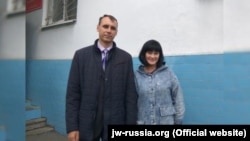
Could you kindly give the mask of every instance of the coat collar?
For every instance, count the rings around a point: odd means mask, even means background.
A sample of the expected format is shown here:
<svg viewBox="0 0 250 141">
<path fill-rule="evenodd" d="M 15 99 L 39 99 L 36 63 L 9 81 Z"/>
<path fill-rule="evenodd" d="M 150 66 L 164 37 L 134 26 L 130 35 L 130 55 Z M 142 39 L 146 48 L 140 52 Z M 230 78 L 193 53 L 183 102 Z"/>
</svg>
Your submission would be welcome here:
<svg viewBox="0 0 250 141">
<path fill-rule="evenodd" d="M 98 40 L 100 39 L 96 39 L 94 43 L 94 50 L 100 53 L 101 53 L 100 49 L 98 47 Z M 113 45 L 109 52 L 113 52 L 117 47 L 115 42 L 113 40 Z"/>
</svg>

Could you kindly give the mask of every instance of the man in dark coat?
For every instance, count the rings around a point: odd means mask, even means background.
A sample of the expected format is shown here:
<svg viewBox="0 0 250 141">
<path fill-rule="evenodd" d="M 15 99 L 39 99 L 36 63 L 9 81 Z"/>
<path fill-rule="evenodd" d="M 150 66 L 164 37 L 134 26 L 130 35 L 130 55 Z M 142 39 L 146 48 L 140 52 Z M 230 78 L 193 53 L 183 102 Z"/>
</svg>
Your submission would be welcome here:
<svg viewBox="0 0 250 141">
<path fill-rule="evenodd" d="M 100 18 L 97 26 L 97 30 L 99 34 L 99 38 L 94 43 L 94 44 L 80 49 L 75 52 L 72 62 L 69 75 L 66 99 L 66 125 L 69 141 L 100 141 L 98 140 L 107 141 L 108 139 L 108 125 L 113 124 L 136 124 L 137 116 L 137 96 L 134 79 L 132 56 L 125 51 L 117 47 L 115 42 L 113 40 L 117 33 L 118 23 L 116 18 L 111 15 L 105 15 Z M 108 50 L 106 58 L 102 53 L 104 49 Z M 105 68 L 103 68 L 103 63 L 105 63 Z"/>
</svg>

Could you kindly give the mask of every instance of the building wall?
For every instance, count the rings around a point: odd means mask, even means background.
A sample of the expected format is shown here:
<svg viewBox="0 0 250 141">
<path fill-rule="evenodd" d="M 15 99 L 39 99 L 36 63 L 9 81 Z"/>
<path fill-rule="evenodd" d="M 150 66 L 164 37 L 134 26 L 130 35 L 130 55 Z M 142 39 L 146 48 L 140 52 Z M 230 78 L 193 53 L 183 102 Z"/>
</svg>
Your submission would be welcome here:
<svg viewBox="0 0 250 141">
<path fill-rule="evenodd" d="M 137 57 L 140 49 L 142 45 L 146 40 L 154 38 L 160 41 L 163 47 L 167 64 L 174 70 L 179 78 L 183 88 L 185 100 L 187 108 L 184 124 L 250 124 L 250 114 L 245 107 L 249 107 L 249 88 L 246 87 L 249 80 L 247 76 L 250 66 L 246 60 L 249 59 L 249 50 L 250 44 L 247 39 L 249 35 L 249 21 L 245 15 L 249 11 L 247 6 L 249 2 L 245 0 L 236 2 L 232 0 L 225 1 L 221 0 L 192 0 L 188 1 L 174 0 L 158 0 L 160 1 L 149 0 L 142 2 L 138 0 L 118 1 L 110 0 L 103 2 L 88 1 L 78 1 L 78 8 L 77 23 L 41 31 L 40 27 L 42 11 L 33 12 L 27 15 L 27 23 L 32 25 L 33 30 L 27 30 L 33 33 L 30 39 L 35 40 L 29 50 L 31 54 L 28 54 L 31 59 L 28 63 L 28 78 L 29 82 L 28 87 L 27 97 L 43 107 L 43 113 L 48 119 L 49 123 L 53 124 L 59 132 L 65 133 L 64 115 L 65 107 L 65 99 L 67 80 L 70 64 L 75 50 L 93 43 L 97 36 L 96 27 L 99 17 L 104 14 L 111 14 L 117 17 L 119 26 L 118 34 L 115 40 L 118 46 L 132 54 L 134 58 L 134 70 L 140 64 Z M 244 115 L 244 117 L 238 117 L 238 115 Z M 235 20 L 241 18 L 240 22 Z M 235 38 L 236 31 L 238 32 Z"/>
<path fill-rule="evenodd" d="M 138 0 L 116 1 L 112 0 L 108 0 L 104 2 L 97 2 L 89 0 L 78 1 L 77 18 L 77 22 L 74 24 L 53 28 L 41 31 L 42 10 L 32 12 L 27 15 L 27 23 L 32 30 L 28 29 L 34 40 L 29 40 L 29 44 L 33 43 L 36 45 L 28 46 L 28 49 L 31 53 L 26 54 L 33 59 L 71 59 L 75 50 L 93 43 L 98 36 L 96 29 L 99 17 L 105 14 L 113 14 L 118 20 L 119 27 L 117 36 L 115 40 L 119 46 L 129 52 L 135 57 L 137 56 L 140 48 L 145 41 L 152 38 L 159 40 L 164 48 L 164 54 L 167 55 L 214 54 L 223 53 L 223 47 L 222 49 L 223 39 L 223 0 L 191 0 L 187 1 L 177 0 L 159 0 L 157 1 L 149 0 L 142 2 Z"/>
<path fill-rule="evenodd" d="M 0 140 L 17 141 L 25 141 L 25 87 L 25 52 L 25 13 L 13 15 L 9 15 L 6 10 L 7 6 L 7 0 L 0 0 L 0 127 L 3 127 L 0 132 L 4 134 L 0 134 Z"/>
<path fill-rule="evenodd" d="M 121 1 L 109 0 L 97 2 L 90 0 L 83 1 L 79 0 L 78 5 L 77 22 L 73 24 L 42 30 L 41 31 L 42 15 L 42 9 L 27 13 L 26 18 L 26 96 L 27 99 L 31 99 L 33 103 L 41 106 L 42 111 L 42 115 L 48 118 L 48 123 L 54 126 L 58 132 L 66 134 L 65 127 L 65 100 L 67 80 L 71 61 L 75 50 L 93 43 L 98 35 L 96 28 L 99 17 L 106 13 L 114 15 L 118 20 L 119 27 L 118 34 L 115 40 L 119 47 L 129 52 L 133 56 L 134 62 L 134 70 L 140 64 L 137 57 L 140 49 L 142 45 L 146 40 L 154 38 L 162 43 L 167 64 L 175 71 L 180 80 L 183 90 L 187 109 L 184 121 L 184 124 L 250 124 L 250 113 L 248 109 L 250 105 L 250 89 L 247 85 L 250 79 L 248 75 L 250 68 L 249 62 L 250 42 L 248 39 L 250 32 L 250 20 L 245 13 L 249 13 L 249 0 L 243 0 L 239 1 L 229 0 L 225 1 L 221 0 L 191 0 L 187 1 L 177 0 L 147 0 L 142 2 L 139 0 L 133 0 Z M 4 77 L 7 82 L 12 83 L 5 77 Z"/>
</svg>

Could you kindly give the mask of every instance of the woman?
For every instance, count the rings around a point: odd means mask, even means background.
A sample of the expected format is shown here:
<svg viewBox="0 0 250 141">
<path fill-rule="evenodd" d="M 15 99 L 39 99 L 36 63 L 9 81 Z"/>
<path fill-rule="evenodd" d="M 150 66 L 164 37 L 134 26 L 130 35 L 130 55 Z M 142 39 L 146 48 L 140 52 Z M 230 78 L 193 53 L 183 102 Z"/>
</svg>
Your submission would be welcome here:
<svg viewBox="0 0 250 141">
<path fill-rule="evenodd" d="M 139 54 L 139 59 L 141 64 L 136 72 L 135 70 L 137 93 L 138 91 L 138 118 L 137 123 L 139 124 L 156 125 L 167 124 L 171 125 L 176 124 L 181 124 L 184 116 L 185 108 L 182 90 L 177 77 L 171 69 L 166 65 L 165 65 L 163 53 L 162 48 L 159 42 L 155 40 L 148 40 L 143 46 Z"/>
</svg>

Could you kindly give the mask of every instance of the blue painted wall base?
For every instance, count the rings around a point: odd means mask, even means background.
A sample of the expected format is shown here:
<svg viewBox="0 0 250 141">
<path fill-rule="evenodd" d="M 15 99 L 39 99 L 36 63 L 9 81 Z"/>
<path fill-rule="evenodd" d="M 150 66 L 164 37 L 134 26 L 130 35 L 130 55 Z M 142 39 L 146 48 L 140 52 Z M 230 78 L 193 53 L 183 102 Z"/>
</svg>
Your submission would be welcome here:
<svg viewBox="0 0 250 141">
<path fill-rule="evenodd" d="M 6 141 L 6 136 L 5 127 L 4 126 L 0 126 L 0 141 Z"/>
</svg>

